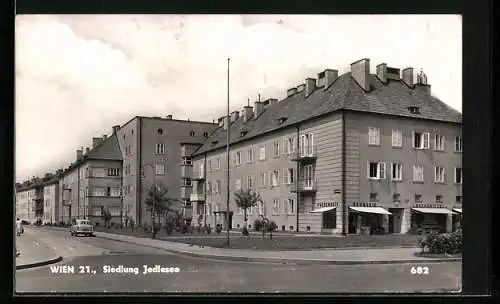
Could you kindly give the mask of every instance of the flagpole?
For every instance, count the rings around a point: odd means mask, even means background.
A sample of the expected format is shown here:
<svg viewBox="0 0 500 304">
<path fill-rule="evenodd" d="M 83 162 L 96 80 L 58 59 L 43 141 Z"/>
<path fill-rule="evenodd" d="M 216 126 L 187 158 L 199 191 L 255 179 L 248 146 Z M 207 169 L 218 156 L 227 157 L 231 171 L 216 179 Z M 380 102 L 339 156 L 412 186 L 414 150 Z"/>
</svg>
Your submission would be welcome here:
<svg viewBox="0 0 500 304">
<path fill-rule="evenodd" d="M 226 213 L 227 235 L 227 247 L 230 248 L 230 212 L 229 208 L 230 194 L 230 144 L 230 113 L 229 90 L 229 70 L 230 58 L 228 58 L 227 69 L 227 125 L 226 123 L 227 131 L 227 141 L 226 145 L 227 159 L 227 192 Z"/>
</svg>

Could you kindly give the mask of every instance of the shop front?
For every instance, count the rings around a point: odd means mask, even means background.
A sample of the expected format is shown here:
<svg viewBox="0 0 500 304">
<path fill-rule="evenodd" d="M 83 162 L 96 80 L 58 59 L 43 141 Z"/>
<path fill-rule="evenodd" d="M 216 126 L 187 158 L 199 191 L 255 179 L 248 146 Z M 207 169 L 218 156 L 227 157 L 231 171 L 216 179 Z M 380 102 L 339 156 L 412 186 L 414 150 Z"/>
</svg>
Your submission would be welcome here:
<svg viewBox="0 0 500 304">
<path fill-rule="evenodd" d="M 454 214 L 453 215 L 453 226 L 452 230 L 455 231 L 456 231 L 462 227 L 462 208 L 455 208 L 452 210 L 456 213 Z"/>
<path fill-rule="evenodd" d="M 349 221 L 348 233 L 353 234 L 362 234 L 366 235 L 373 234 L 381 234 L 388 233 L 389 224 L 388 217 L 391 213 L 385 209 L 381 207 L 377 207 L 373 205 L 369 207 L 361 206 L 350 206 L 349 209 L 348 221 Z"/>
<path fill-rule="evenodd" d="M 451 232 L 452 228 L 451 221 L 451 217 L 455 212 L 443 207 L 435 208 L 411 208 L 411 232 L 418 234 L 426 234 L 434 232 L 439 233 Z"/>
<path fill-rule="evenodd" d="M 314 210 L 310 211 L 312 213 L 321 214 L 321 233 L 334 233 L 337 229 L 337 209 L 338 203 L 322 203 L 318 204 Z"/>
</svg>

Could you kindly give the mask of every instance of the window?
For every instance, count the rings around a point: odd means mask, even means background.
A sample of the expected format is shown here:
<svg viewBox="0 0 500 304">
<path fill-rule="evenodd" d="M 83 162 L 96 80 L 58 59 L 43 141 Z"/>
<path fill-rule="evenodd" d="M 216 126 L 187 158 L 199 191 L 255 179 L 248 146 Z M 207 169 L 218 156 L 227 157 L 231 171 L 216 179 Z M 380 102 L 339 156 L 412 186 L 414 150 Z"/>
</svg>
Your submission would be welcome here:
<svg viewBox="0 0 500 304">
<path fill-rule="evenodd" d="M 392 163 L 391 168 L 391 180 L 396 181 L 402 181 L 402 164 L 400 163 Z"/>
<path fill-rule="evenodd" d="M 184 179 L 184 186 L 191 186 L 192 184 L 192 183 L 191 179 Z"/>
<path fill-rule="evenodd" d="M 107 174 L 107 172 L 105 168 L 92 168 L 92 177 L 105 177 Z"/>
<path fill-rule="evenodd" d="M 106 196 L 106 192 L 104 188 L 100 187 L 95 187 L 93 188 L 92 188 L 91 192 L 91 196 L 96 196 L 100 197 L 102 196 Z"/>
<path fill-rule="evenodd" d="M 192 165 L 192 159 L 189 157 L 187 157 L 183 159 L 183 165 Z"/>
<path fill-rule="evenodd" d="M 440 204 L 443 203 L 443 199 L 442 195 L 436 195 L 435 200 L 436 204 Z"/>
<path fill-rule="evenodd" d="M 279 144 L 279 140 L 275 140 L 273 143 L 273 157 L 275 157 L 279 156 L 280 147 Z"/>
<path fill-rule="evenodd" d="M 462 152 L 462 138 L 460 136 L 456 136 L 455 139 L 455 152 Z"/>
<path fill-rule="evenodd" d="M 376 193 L 370 193 L 370 202 L 377 202 L 378 200 L 378 194 Z"/>
<path fill-rule="evenodd" d="M 422 195 L 420 194 L 415 194 L 414 199 L 415 203 L 421 203 L 422 201 Z"/>
<path fill-rule="evenodd" d="M 424 181 L 424 177 L 423 170 L 424 170 L 422 165 L 414 165 L 413 170 L 413 181 L 416 182 L 422 182 Z"/>
<path fill-rule="evenodd" d="M 284 199 L 282 202 L 282 208 L 283 214 L 288 214 L 288 199 Z"/>
<path fill-rule="evenodd" d="M 436 133 L 434 140 L 434 150 L 439 151 L 444 151 L 445 149 L 445 137 L 441 135 L 437 134 Z"/>
<path fill-rule="evenodd" d="M 195 136 L 195 131 L 190 131 L 190 136 L 194 136 L 193 137 Z"/>
<path fill-rule="evenodd" d="M 236 190 L 240 190 L 241 188 L 241 179 L 236 179 L 235 184 L 235 186 Z"/>
<path fill-rule="evenodd" d="M 247 162 L 249 163 L 253 162 L 253 148 L 249 148 L 251 149 L 248 149 L 247 154 Z"/>
<path fill-rule="evenodd" d="M 283 183 L 286 184 L 292 184 L 294 181 L 294 169 L 292 168 L 284 168 L 283 171 Z"/>
<path fill-rule="evenodd" d="M 157 132 L 158 135 L 162 135 L 163 133 L 163 129 L 159 128 L 158 127 Z"/>
<path fill-rule="evenodd" d="M 164 175 L 165 173 L 165 165 L 163 164 L 156 164 L 155 167 L 155 174 L 158 175 Z"/>
<path fill-rule="evenodd" d="M 442 167 L 435 167 L 435 176 L 434 181 L 437 183 L 444 183 L 445 181 L 445 169 Z"/>
<path fill-rule="evenodd" d="M 252 189 L 253 187 L 253 177 L 251 176 L 247 176 L 247 187 L 248 189 Z"/>
<path fill-rule="evenodd" d="M 295 141 L 295 137 L 290 137 L 286 140 L 288 141 L 287 147 L 288 145 L 288 152 L 287 150 L 288 154 L 289 154 L 293 152 L 295 152 L 296 146 Z"/>
<path fill-rule="evenodd" d="M 400 196 L 400 194 L 398 193 L 394 193 L 393 196 L 393 202 L 399 202 L 401 201 Z"/>
<path fill-rule="evenodd" d="M 368 167 L 368 172 L 367 174 L 369 179 L 385 179 L 385 163 L 381 162 L 369 162 Z"/>
<path fill-rule="evenodd" d="M 429 149 L 429 142 L 430 134 L 427 132 L 413 132 L 413 148 L 418 149 Z"/>
<path fill-rule="evenodd" d="M 273 214 L 277 215 L 278 213 L 279 215 L 279 201 L 275 199 L 274 201 L 273 210 Z"/>
<path fill-rule="evenodd" d="M 259 215 L 264 215 L 264 203 L 261 201 L 259 201 L 258 204 L 258 209 Z"/>
<path fill-rule="evenodd" d="M 216 161 L 216 169 L 220 169 L 221 164 L 220 159 L 221 158 L 217 158 Z"/>
<path fill-rule="evenodd" d="M 292 215 L 293 214 L 295 213 L 294 204 L 294 200 L 292 199 L 288 199 L 288 214 Z"/>
<path fill-rule="evenodd" d="M 392 130 L 392 147 L 402 147 L 402 131 L 398 129 L 394 130 Z"/>
<path fill-rule="evenodd" d="M 241 152 L 236 152 L 235 158 L 234 159 L 234 163 L 236 166 L 240 166 L 241 164 Z"/>
<path fill-rule="evenodd" d="M 164 145 L 163 143 L 159 143 L 157 144 L 156 145 L 155 154 L 157 154 L 161 155 L 165 154 L 165 150 Z"/>
<path fill-rule="evenodd" d="M 259 159 L 261 160 L 265 160 L 266 156 L 266 153 L 265 146 L 261 146 L 263 147 L 260 147 L 260 152 Z"/>
<path fill-rule="evenodd" d="M 107 174 L 109 176 L 119 176 L 119 171 L 121 171 L 117 168 L 109 168 Z"/>
<path fill-rule="evenodd" d="M 455 168 L 455 183 L 458 184 L 462 184 L 462 168 Z"/>
<path fill-rule="evenodd" d="M 237 213 L 240 215 L 244 214 L 243 213 L 243 208 L 238 206 L 237 209 Z"/>
<path fill-rule="evenodd" d="M 456 196 L 456 203 L 462 203 L 462 196 Z"/>
<path fill-rule="evenodd" d="M 369 145 L 380 145 L 380 129 L 378 128 L 373 128 L 371 127 L 368 129 Z"/>
<path fill-rule="evenodd" d="M 203 135 L 204 137 L 208 137 L 208 132 L 204 132 Z"/>
<path fill-rule="evenodd" d="M 260 180 L 259 182 L 261 187 L 264 187 L 265 185 L 265 172 L 261 172 L 260 175 Z"/>
<path fill-rule="evenodd" d="M 211 160 L 207 160 L 207 171 L 210 172 L 212 168 L 212 164 Z"/>
<path fill-rule="evenodd" d="M 314 153 L 314 146 L 313 135 L 312 133 L 308 133 L 301 136 L 301 141 L 300 150 L 301 156 L 312 156 Z"/>
<path fill-rule="evenodd" d="M 216 194 L 220 194 L 220 189 L 221 181 L 217 180 L 215 184 L 215 192 Z"/>
<path fill-rule="evenodd" d="M 112 197 L 120 197 L 121 193 L 120 188 L 118 187 L 108 187 L 109 194 L 108 195 Z"/>
<path fill-rule="evenodd" d="M 279 184 L 279 169 L 278 171 L 277 169 L 272 172 L 272 181 L 271 179 L 272 186 L 278 186 Z"/>
</svg>

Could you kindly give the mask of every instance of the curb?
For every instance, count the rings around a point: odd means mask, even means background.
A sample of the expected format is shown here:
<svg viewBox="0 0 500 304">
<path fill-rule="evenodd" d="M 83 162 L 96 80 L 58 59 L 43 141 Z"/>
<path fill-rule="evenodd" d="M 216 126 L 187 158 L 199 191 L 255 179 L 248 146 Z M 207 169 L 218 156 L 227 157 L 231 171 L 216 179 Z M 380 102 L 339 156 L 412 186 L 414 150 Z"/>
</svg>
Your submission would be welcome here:
<svg viewBox="0 0 500 304">
<path fill-rule="evenodd" d="M 63 260 L 64 259 L 60 256 L 57 257 L 52 259 L 34 263 L 20 265 L 16 265 L 16 270 L 20 270 L 30 268 L 38 267 L 47 265 L 59 262 Z"/>
<path fill-rule="evenodd" d="M 269 263 L 297 264 L 298 265 L 302 264 L 309 265 L 313 264 L 320 265 L 344 265 L 387 264 L 398 264 L 421 263 L 431 263 L 454 262 L 462 261 L 462 258 L 447 258 L 425 259 L 394 260 L 390 261 L 337 261 L 327 260 L 283 259 L 261 258 L 252 258 L 242 257 L 210 255 L 189 252 L 171 249 L 169 249 L 162 247 L 150 245 L 138 244 L 134 242 L 96 235 L 97 237 L 110 240 L 138 245 L 164 250 L 168 252 L 199 258 L 205 258 L 217 260 L 228 261 L 262 262 Z"/>
</svg>

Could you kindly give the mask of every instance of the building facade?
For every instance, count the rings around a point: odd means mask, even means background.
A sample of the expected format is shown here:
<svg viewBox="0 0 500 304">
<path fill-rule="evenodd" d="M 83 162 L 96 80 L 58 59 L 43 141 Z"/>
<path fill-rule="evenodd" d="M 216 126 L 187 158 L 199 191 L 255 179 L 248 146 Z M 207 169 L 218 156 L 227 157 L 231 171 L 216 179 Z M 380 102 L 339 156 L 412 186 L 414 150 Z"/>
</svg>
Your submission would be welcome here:
<svg viewBox="0 0 500 304">
<path fill-rule="evenodd" d="M 136 225 L 150 225 L 152 221 L 151 213 L 147 210 L 145 202 L 147 195 L 153 184 L 163 183 L 168 191 L 168 197 L 176 201 L 172 207 L 181 210 L 186 210 L 186 217 L 191 218 L 190 207 L 183 208 L 183 202 L 181 198 L 184 193 L 181 187 L 187 181 L 181 178 L 181 144 L 201 144 L 217 126 L 213 123 L 174 119 L 170 115 L 164 118 L 156 117 L 135 117 L 122 126 L 115 126 L 123 163 L 123 201 L 124 215 L 133 220 Z"/>
<path fill-rule="evenodd" d="M 16 218 L 32 223 L 36 221 L 35 210 L 36 212 L 35 206 L 36 188 L 26 185 L 24 185 L 16 190 Z"/>
<path fill-rule="evenodd" d="M 336 70 L 328 69 L 318 74 L 318 79 L 307 78 L 305 83 L 287 91 L 287 98 L 281 101 L 274 99 L 255 102 L 253 107 L 244 107 L 241 112 L 234 112 L 227 118 L 219 118 L 219 126 L 200 147 L 186 146 L 184 151 L 195 150 L 190 157 L 185 156 L 193 166 L 190 199 L 194 214 L 204 214 L 206 223 L 226 225 L 227 179 L 226 137 L 228 124 L 230 129 L 230 227 L 237 228 L 243 226 L 243 213 L 234 203 L 234 192 L 239 189 L 252 189 L 261 195 L 263 201 L 248 211 L 250 224 L 261 215 L 276 222 L 279 230 L 333 233 L 403 233 L 427 230 L 451 231 L 459 226 L 462 200 L 461 137 L 461 114 L 431 95 L 430 88 L 423 73 L 418 74 L 415 81 L 412 67 L 402 70 L 378 64 L 376 74 L 370 74 L 370 60 L 364 59 L 351 64 L 351 72 L 339 76 Z"/>
<path fill-rule="evenodd" d="M 43 188 L 43 197 L 44 201 L 43 214 L 43 218 L 42 223 L 57 223 L 60 221 L 59 214 L 59 206 L 60 208 L 59 200 L 60 196 L 59 195 L 59 181 L 57 177 L 56 177 L 44 183 Z"/>
</svg>

